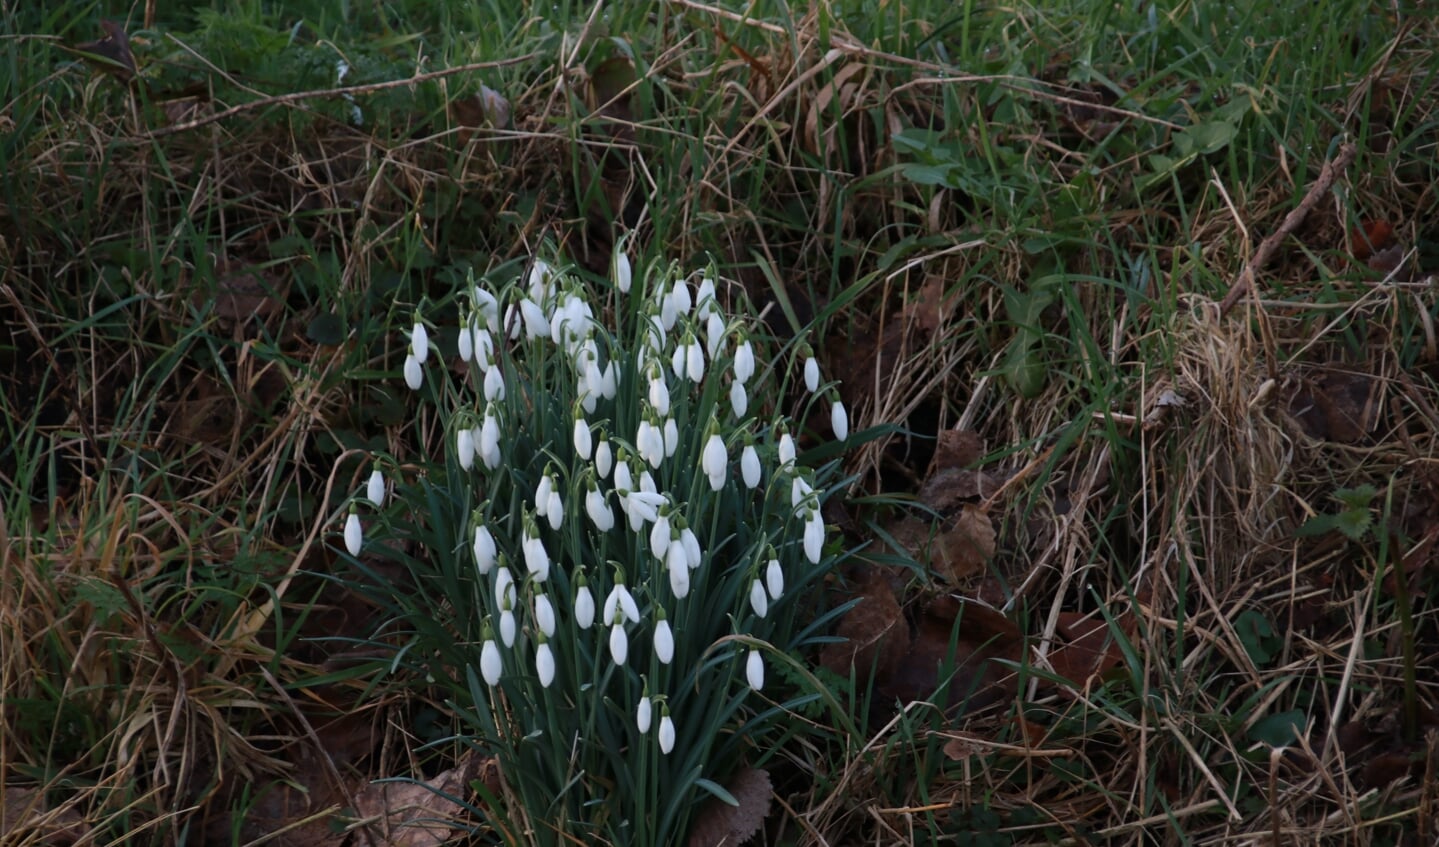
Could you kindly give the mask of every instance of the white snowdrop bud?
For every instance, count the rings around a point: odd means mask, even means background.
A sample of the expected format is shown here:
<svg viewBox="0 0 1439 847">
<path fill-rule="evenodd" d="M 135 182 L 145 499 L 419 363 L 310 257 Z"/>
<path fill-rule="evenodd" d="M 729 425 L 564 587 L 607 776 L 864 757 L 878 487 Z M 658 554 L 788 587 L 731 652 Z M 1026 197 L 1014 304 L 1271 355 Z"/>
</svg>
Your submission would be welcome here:
<svg viewBox="0 0 1439 847">
<path fill-rule="evenodd" d="M 601 389 L 601 393 L 604 398 L 608 400 L 612 400 L 616 397 L 618 380 L 615 369 L 614 362 L 612 361 L 607 363 L 602 372 Z"/>
<path fill-rule="evenodd" d="M 554 274 L 554 270 L 548 263 L 536 257 L 531 264 L 527 280 L 530 297 L 537 302 L 542 302 L 548 298 L 549 292 L 549 283 Z"/>
<path fill-rule="evenodd" d="M 627 635 L 622 624 L 617 621 L 612 624 L 609 639 L 609 647 L 612 658 L 616 665 L 622 666 L 626 663 L 628 648 Z"/>
<path fill-rule="evenodd" d="M 482 647 L 480 664 L 482 675 L 487 684 L 492 687 L 499 683 L 502 673 L 502 661 L 499 649 L 493 638 L 486 638 Z"/>
<path fill-rule="evenodd" d="M 596 609 L 592 592 L 586 583 L 582 579 L 576 590 L 574 606 L 575 621 L 581 630 L 588 630 L 594 622 Z"/>
<path fill-rule="evenodd" d="M 768 609 L 768 597 L 761 581 L 758 577 L 752 581 L 749 600 L 755 613 L 758 617 L 763 618 L 767 615 Z"/>
<path fill-rule="evenodd" d="M 737 380 L 731 383 L 730 394 L 730 399 L 733 411 L 736 418 L 743 418 L 747 410 L 747 392 L 743 383 Z"/>
<path fill-rule="evenodd" d="M 607 478 L 613 465 L 613 455 L 611 446 L 607 438 L 602 436 L 595 449 L 594 460 L 597 475 L 602 479 Z"/>
<path fill-rule="evenodd" d="M 420 361 L 412 354 L 408 354 L 405 360 L 403 368 L 403 373 L 406 384 L 412 390 L 417 391 L 423 386 L 423 372 Z"/>
<path fill-rule="evenodd" d="M 573 441 L 576 453 L 582 460 L 589 460 L 592 453 L 592 434 L 588 423 L 584 417 L 577 417 L 574 424 Z"/>
<path fill-rule="evenodd" d="M 817 361 L 813 355 L 809 355 L 805 360 L 803 369 L 805 385 L 811 393 L 815 392 L 818 388 L 820 375 Z"/>
<path fill-rule="evenodd" d="M 513 577 L 507 566 L 501 565 L 496 573 L 496 580 L 494 589 L 495 605 L 502 609 L 512 609 L 517 596 Z"/>
<path fill-rule="evenodd" d="M 634 490 L 631 470 L 627 461 L 620 461 L 616 463 L 614 470 L 614 484 L 616 492 L 623 496 L 628 494 Z"/>
<path fill-rule="evenodd" d="M 659 315 L 660 325 L 667 334 L 674 326 L 678 316 L 678 312 L 672 291 L 670 294 L 662 294 L 659 303 L 660 310 Z"/>
<path fill-rule="evenodd" d="M 500 332 L 498 301 L 494 294 L 485 289 L 476 287 L 472 292 L 477 310 L 484 319 L 490 333 L 496 333 Z M 480 350 L 477 344 L 476 351 Z"/>
<path fill-rule="evenodd" d="M 472 429 L 467 427 L 460 429 L 456 436 L 456 457 L 462 468 L 467 471 L 473 467 L 475 452 L 475 447 Z"/>
<path fill-rule="evenodd" d="M 666 707 L 663 711 L 658 730 L 658 740 L 661 753 L 667 755 L 673 750 L 676 739 L 675 727 Z"/>
<path fill-rule="evenodd" d="M 499 445 L 500 435 L 498 419 L 492 408 L 486 414 L 481 430 L 481 436 L 478 442 L 477 452 L 488 469 L 493 470 L 499 466 L 501 455 Z"/>
<path fill-rule="evenodd" d="M 670 409 L 670 396 L 662 374 L 656 367 L 651 372 L 648 384 L 648 396 L 649 404 L 659 416 L 668 416 Z"/>
<path fill-rule="evenodd" d="M 473 338 L 474 356 L 476 364 L 480 367 L 481 371 L 487 373 L 494 365 L 494 346 L 493 337 L 490 331 L 482 328 L 477 328 L 472 332 Z"/>
<path fill-rule="evenodd" d="M 549 473 L 544 473 L 540 478 L 536 486 L 533 503 L 534 502 L 536 513 L 540 514 L 544 514 L 548 507 L 549 500 L 553 491 L 553 479 Z"/>
<path fill-rule="evenodd" d="M 733 363 L 733 369 L 735 381 L 742 384 L 747 383 L 755 371 L 755 362 L 752 345 L 746 338 L 737 345 Z"/>
<path fill-rule="evenodd" d="M 806 523 L 803 539 L 803 545 L 806 556 L 811 563 L 818 564 L 820 560 L 825 534 L 823 520 L 818 510 L 811 510 L 809 518 Z"/>
<path fill-rule="evenodd" d="M 697 569 L 703 563 L 703 554 L 696 535 L 687 525 L 680 532 L 680 543 L 685 553 L 688 565 L 691 570 Z"/>
<path fill-rule="evenodd" d="M 474 336 L 470 328 L 467 326 L 461 328 L 458 334 L 457 340 L 458 352 L 461 361 L 468 363 L 473 357 Z"/>
<path fill-rule="evenodd" d="M 698 286 L 695 299 L 696 303 L 697 315 L 701 320 L 707 320 L 717 313 L 715 280 L 704 276 Z"/>
<path fill-rule="evenodd" d="M 702 461 L 701 466 L 703 471 L 709 479 L 712 490 L 718 491 L 723 488 L 727 474 L 728 466 L 728 457 L 723 440 L 717 432 L 711 434 L 702 453 Z"/>
<path fill-rule="evenodd" d="M 656 625 L 654 637 L 654 647 L 656 656 L 662 664 L 668 665 L 672 662 L 674 654 L 674 641 L 672 631 L 667 619 L 661 617 Z"/>
<path fill-rule="evenodd" d="M 346 548 L 352 556 L 358 556 L 362 548 L 363 542 L 363 529 L 357 513 L 352 509 L 347 517 L 344 528 L 343 535 Z"/>
<path fill-rule="evenodd" d="M 682 343 L 677 345 L 674 349 L 670 359 L 671 369 L 676 379 L 682 382 L 686 376 L 687 344 Z"/>
<path fill-rule="evenodd" d="M 832 428 L 836 438 L 841 441 L 847 439 L 849 432 L 849 423 L 847 414 L 843 401 L 835 400 L 832 405 L 831 410 L 831 420 Z"/>
<path fill-rule="evenodd" d="M 671 544 L 666 552 L 665 561 L 672 591 L 677 599 L 682 599 L 689 593 L 691 584 L 689 561 L 682 544 Z"/>
<path fill-rule="evenodd" d="M 756 650 L 750 649 L 748 653 L 746 664 L 746 676 L 749 686 L 756 691 L 762 690 L 764 682 L 764 666 L 761 654 Z"/>
<path fill-rule="evenodd" d="M 553 637 L 556 629 L 556 615 L 553 605 L 546 594 L 542 592 L 535 595 L 534 608 L 535 620 L 540 630 L 547 638 Z"/>
<path fill-rule="evenodd" d="M 542 638 L 536 650 L 536 669 L 538 678 L 542 688 L 548 688 L 554 680 L 556 669 L 554 657 L 550 645 Z"/>
<path fill-rule="evenodd" d="M 671 540 L 671 529 L 670 522 L 667 512 L 662 510 L 658 515 L 652 527 L 649 537 L 649 545 L 650 551 L 655 558 L 663 560 Z"/>
<path fill-rule="evenodd" d="M 419 364 L 425 364 L 429 351 L 429 341 L 427 327 L 421 322 L 415 321 L 411 335 L 411 353 L 417 360 Z"/>
<path fill-rule="evenodd" d="M 751 443 L 744 446 L 741 457 L 741 469 L 743 481 L 748 488 L 752 489 L 758 486 L 761 480 L 761 467 L 756 447 Z"/>
<path fill-rule="evenodd" d="M 624 252 L 616 251 L 612 258 L 612 266 L 611 270 L 614 282 L 618 290 L 623 294 L 628 294 L 632 285 L 632 268 L 630 260 Z"/>
<path fill-rule="evenodd" d="M 607 532 L 614 527 L 614 514 L 608 505 L 604 495 L 591 480 L 585 502 L 586 513 L 598 531 Z"/>
<path fill-rule="evenodd" d="M 374 468 L 370 476 L 367 485 L 367 497 L 376 508 L 381 508 L 384 502 L 386 490 L 385 477 L 379 468 Z"/>
<path fill-rule="evenodd" d="M 778 447 L 778 455 L 781 466 L 792 465 L 796 458 L 796 448 L 793 438 L 789 432 L 786 431 L 781 434 Z"/>
<path fill-rule="evenodd" d="M 564 516 L 563 497 L 558 491 L 553 491 L 549 499 L 546 514 L 549 523 L 552 529 L 559 530 L 563 523 Z"/>
<path fill-rule="evenodd" d="M 526 298 L 521 301 L 520 306 L 521 316 L 524 323 L 526 336 L 531 339 L 542 338 L 550 335 L 550 325 L 541 306 L 532 299 Z"/>
<path fill-rule="evenodd" d="M 663 439 L 664 455 L 671 458 L 677 451 L 679 436 L 676 420 L 672 417 L 668 417 L 664 423 L 662 441 Z"/>
<path fill-rule="evenodd" d="M 703 348 L 697 340 L 691 340 L 686 349 L 686 357 L 687 375 L 692 382 L 699 383 L 703 378 L 705 365 Z"/>
<path fill-rule="evenodd" d="M 642 696 L 637 706 L 636 717 L 636 727 L 641 734 L 647 733 L 651 727 L 652 717 L 652 702 L 650 697 L 646 696 Z"/>
<path fill-rule="evenodd" d="M 772 599 L 777 601 L 781 598 L 784 587 L 784 579 L 783 570 L 777 558 L 771 558 L 768 563 L 766 573 L 766 580 L 769 593 Z"/>
<path fill-rule="evenodd" d="M 504 608 L 501 612 L 500 623 L 500 634 L 502 643 L 508 648 L 514 647 L 517 631 L 516 621 L 512 609 L 508 608 Z"/>
<path fill-rule="evenodd" d="M 725 330 L 724 321 L 717 309 L 711 311 L 706 320 L 706 353 L 712 362 L 720 355 L 723 343 Z"/>
<path fill-rule="evenodd" d="M 603 619 L 608 622 L 616 622 L 616 612 L 633 623 L 638 623 L 640 619 L 638 606 L 632 595 L 623 583 L 617 583 L 612 589 L 605 602 L 603 612 Z"/>
<path fill-rule="evenodd" d="M 527 537 L 522 541 L 522 548 L 527 570 L 536 583 L 544 583 L 547 579 L 551 563 L 546 549 L 540 537 Z"/>
<path fill-rule="evenodd" d="M 502 402 L 506 395 L 506 387 L 501 369 L 496 367 L 488 370 L 485 375 L 483 387 L 484 398 L 489 402 Z"/>
<path fill-rule="evenodd" d="M 474 537 L 473 550 L 478 572 L 482 575 L 487 574 L 494 565 L 497 553 L 497 547 L 492 535 L 486 526 L 481 525 L 474 528 Z"/>
<path fill-rule="evenodd" d="M 678 314 L 688 314 L 691 310 L 693 306 L 692 296 L 687 282 L 683 279 L 679 279 L 675 281 L 671 296 L 676 310 Z"/>
</svg>

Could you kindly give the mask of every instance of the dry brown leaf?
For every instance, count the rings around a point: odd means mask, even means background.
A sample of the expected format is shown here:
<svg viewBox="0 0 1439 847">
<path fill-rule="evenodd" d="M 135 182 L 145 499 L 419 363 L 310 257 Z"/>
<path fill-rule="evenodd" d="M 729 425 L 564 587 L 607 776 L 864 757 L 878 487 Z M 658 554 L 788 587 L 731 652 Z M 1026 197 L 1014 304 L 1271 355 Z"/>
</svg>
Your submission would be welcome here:
<svg viewBox="0 0 1439 847">
<path fill-rule="evenodd" d="M 689 847 L 734 847 L 752 838 L 759 830 L 770 809 L 772 795 L 770 775 L 765 770 L 745 767 L 732 776 L 725 786 L 739 806 L 732 806 L 714 797 L 706 802 L 693 823 L 688 841 Z"/>
<path fill-rule="evenodd" d="M 954 469 L 964 469 L 978 462 L 985 455 L 985 447 L 982 437 L 973 431 L 952 429 L 939 432 L 935 452 L 931 460 L 927 476 L 932 478 L 941 472 Z"/>
<path fill-rule="evenodd" d="M 444 796 L 464 798 L 468 793 L 467 778 L 472 766 L 467 760 L 459 765 L 438 775 L 426 783 L 372 783 L 356 796 L 356 810 L 362 818 L 379 819 L 369 830 L 375 843 L 389 847 L 438 847 L 446 842 L 465 826 L 465 807 Z"/>
<path fill-rule="evenodd" d="M 950 733 L 950 740 L 946 742 L 942 749 L 945 755 L 952 761 L 961 761 L 982 754 L 989 746 L 983 743 L 987 739 L 976 733 L 964 731 L 955 731 Z"/>
<path fill-rule="evenodd" d="M 947 594 L 933 599 L 923 610 L 909 650 L 893 667 L 878 689 L 885 697 L 905 702 L 932 698 L 940 682 L 940 671 L 947 665 L 952 667 L 946 707 L 953 708 L 963 704 L 969 711 L 1015 695 L 1017 690 L 1015 673 L 994 664 L 991 660 L 1000 658 L 1018 662 L 1023 649 L 1024 637 L 1018 626 L 1000 612 L 975 603 L 967 603 Z"/>
<path fill-rule="evenodd" d="M 40 788 L 6 787 L 0 797 L 0 843 L 42 843 L 56 847 L 73 844 L 87 833 L 83 818 L 73 808 L 49 809 Z M 32 841 L 35 836 L 43 836 L 43 842 Z"/>
<path fill-rule="evenodd" d="M 71 49 L 99 70 L 113 75 L 122 82 L 128 83 L 135 78 L 137 71 L 128 35 L 118 22 L 110 20 L 103 20 L 99 23 L 106 34 L 99 40 L 77 45 Z"/>
<path fill-rule="evenodd" d="M 1123 652 L 1111 635 L 1108 623 L 1105 618 L 1072 611 L 1060 612 L 1058 625 L 1059 633 L 1067 640 L 1049 653 L 1048 660 L 1055 673 L 1071 681 L 1077 689 L 1085 689 L 1093 677 L 1103 675 L 1119 665 L 1123 660 Z M 1132 635 L 1133 625 L 1127 611 L 1121 613 L 1119 620 L 1121 631 Z"/>
<path fill-rule="evenodd" d="M 1380 401 L 1381 381 L 1368 374 L 1347 372 L 1328 372 L 1308 382 L 1296 393 L 1290 403 L 1290 412 L 1311 437 L 1345 443 L 1355 443 L 1367 437 L 1375 428 L 1382 405 Z"/>
<path fill-rule="evenodd" d="M 910 642 L 909 628 L 891 588 L 881 573 L 869 570 L 860 586 L 860 600 L 840 621 L 835 634 L 845 641 L 827 644 L 821 649 L 820 664 L 840 676 L 849 676 L 852 668 L 861 685 L 867 685 L 872 671 L 882 677 L 899 663 L 909 650 Z"/>
<path fill-rule="evenodd" d="M 956 517 L 952 526 L 938 537 L 930 546 L 929 568 L 939 576 L 952 583 L 957 583 L 983 571 L 989 559 L 994 555 L 996 547 L 996 535 L 990 518 L 980 506 L 967 503 Z"/>
</svg>

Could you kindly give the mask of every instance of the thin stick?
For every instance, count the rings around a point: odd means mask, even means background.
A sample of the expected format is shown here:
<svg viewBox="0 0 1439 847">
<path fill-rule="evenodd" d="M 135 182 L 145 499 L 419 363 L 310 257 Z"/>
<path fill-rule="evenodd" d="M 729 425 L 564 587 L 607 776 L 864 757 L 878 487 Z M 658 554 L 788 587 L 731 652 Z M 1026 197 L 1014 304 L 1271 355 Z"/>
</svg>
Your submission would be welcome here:
<svg viewBox="0 0 1439 847">
<path fill-rule="evenodd" d="M 154 139 L 184 132 L 226 119 L 245 112 L 270 106 L 304 100 L 333 98 L 403 87 L 435 79 L 478 70 L 490 69 L 523 63 L 537 57 L 537 52 L 502 60 L 468 64 L 416 75 L 408 78 L 377 83 L 295 92 L 268 97 L 245 103 L 193 120 L 154 130 L 144 137 Z"/>
<path fill-rule="evenodd" d="M 1253 288 L 1256 275 L 1273 257 L 1281 242 L 1294 232 L 1320 200 L 1331 188 L 1339 173 L 1346 169 L 1356 156 L 1357 148 L 1352 142 L 1343 145 L 1334 159 L 1325 163 L 1318 177 L 1311 185 L 1299 205 L 1288 214 L 1277 230 L 1265 239 L 1232 286 L 1220 305 L 1220 316 L 1227 314 L 1239 300 Z"/>
</svg>

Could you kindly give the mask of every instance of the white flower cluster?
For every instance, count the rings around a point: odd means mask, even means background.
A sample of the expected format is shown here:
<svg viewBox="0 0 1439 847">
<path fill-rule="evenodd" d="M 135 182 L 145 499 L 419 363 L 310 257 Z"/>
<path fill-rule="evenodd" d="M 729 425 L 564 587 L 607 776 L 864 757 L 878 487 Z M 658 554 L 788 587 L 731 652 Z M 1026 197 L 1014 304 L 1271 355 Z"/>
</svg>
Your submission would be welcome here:
<svg viewBox="0 0 1439 847">
<path fill-rule="evenodd" d="M 749 392 L 756 384 L 756 359 L 746 320 L 725 316 L 711 276 L 690 279 L 662 273 L 632 294 L 633 271 L 622 251 L 612 260 L 613 306 L 595 311 L 581 282 L 535 259 L 523 285 L 497 294 L 473 285 L 458 333 L 458 354 L 473 378 L 472 406 L 452 415 L 453 459 L 475 493 L 465 543 L 480 579 L 482 626 L 479 673 L 490 687 L 535 680 L 545 691 L 559 682 L 570 696 L 595 682 L 579 669 L 599 652 L 639 684 L 633 720 L 640 734 L 648 734 L 657 710 L 657 747 L 667 755 L 677 743 L 668 687 L 685 676 L 671 671 L 678 655 L 690 661 L 725 633 L 759 634 L 786 590 L 786 563 L 821 563 L 826 532 L 819 491 L 797 461 L 795 440 L 784 420 L 762 421 L 752 413 Z M 832 386 L 821 396 L 819 368 L 807 344 L 795 353 L 808 393 L 829 399 L 832 429 L 841 440 L 848 436 L 848 417 Z M 407 385 L 420 390 L 431 344 L 425 322 L 415 320 L 403 371 Z M 756 691 L 764 686 L 764 658 L 752 648 L 744 655 L 744 680 Z M 352 510 L 343 533 L 349 551 L 357 556 L 363 541 L 359 518 Z M 701 590 L 735 598 L 735 605 L 717 610 L 693 596 Z M 382 504 L 386 481 L 377 469 L 367 487 L 368 500 Z M 646 655 L 633 657 L 632 640 L 648 633 Z"/>
</svg>

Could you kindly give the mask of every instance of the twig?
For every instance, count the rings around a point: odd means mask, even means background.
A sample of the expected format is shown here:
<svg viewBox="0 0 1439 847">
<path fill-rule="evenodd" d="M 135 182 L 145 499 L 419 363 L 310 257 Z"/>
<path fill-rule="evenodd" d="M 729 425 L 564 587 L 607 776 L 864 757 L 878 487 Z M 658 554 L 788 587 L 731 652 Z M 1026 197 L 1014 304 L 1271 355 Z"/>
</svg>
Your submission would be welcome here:
<svg viewBox="0 0 1439 847">
<path fill-rule="evenodd" d="M 525 62 L 537 57 L 537 52 L 502 60 L 468 64 L 425 73 L 402 79 L 376 83 L 314 90 L 276 95 L 245 103 L 190 121 L 154 130 L 146 135 L 146 139 L 154 139 L 184 132 L 226 119 L 245 112 L 270 106 L 310 99 L 334 98 L 404 87 L 431 80 L 468 72 L 509 66 Z"/>
<path fill-rule="evenodd" d="M 1290 212 L 1277 229 L 1265 239 L 1232 286 L 1220 305 L 1220 316 L 1226 315 L 1253 287 L 1256 275 L 1273 257 L 1281 242 L 1293 233 L 1323 196 L 1329 191 L 1340 172 L 1346 169 L 1356 156 L 1357 149 L 1353 143 L 1347 143 L 1342 146 L 1333 160 L 1326 162 L 1319 175 L 1309 188 L 1299 205 Z"/>
</svg>

